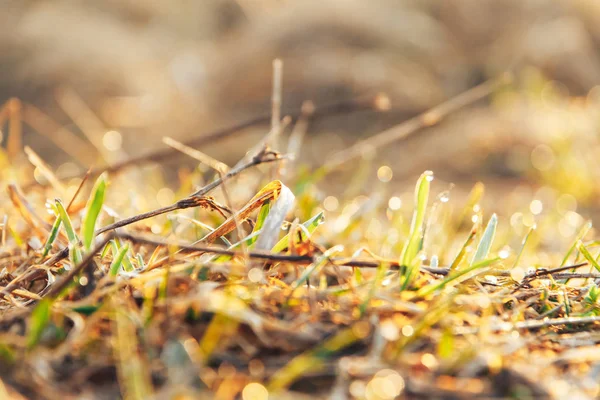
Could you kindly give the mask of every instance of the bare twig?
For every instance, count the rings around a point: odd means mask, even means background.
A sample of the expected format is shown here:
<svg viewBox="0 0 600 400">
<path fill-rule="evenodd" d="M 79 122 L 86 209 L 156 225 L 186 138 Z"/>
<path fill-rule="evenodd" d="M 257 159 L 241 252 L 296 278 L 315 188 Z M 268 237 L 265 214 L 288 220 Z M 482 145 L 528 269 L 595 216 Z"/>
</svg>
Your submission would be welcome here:
<svg viewBox="0 0 600 400">
<path fill-rule="evenodd" d="M 298 157 L 306 131 L 307 131 L 310 118 L 314 112 L 314 105 L 310 102 L 304 102 L 301 108 L 302 114 L 297 121 L 293 128 L 289 138 L 287 153 L 290 154 L 291 159 L 286 163 L 285 168 L 287 170 L 291 169 L 291 164 L 295 163 Z"/>
<path fill-rule="evenodd" d="M 154 238 L 126 233 L 115 233 L 114 236 L 125 240 L 129 240 L 136 243 L 140 243 L 164 247 L 176 247 L 183 252 L 196 252 L 232 256 L 247 257 L 253 259 L 275 262 L 287 262 L 301 264 L 312 264 L 315 260 L 312 256 L 302 255 L 275 254 L 263 252 L 246 252 L 230 250 L 214 246 L 206 246 L 182 243 L 164 240 L 160 238 Z M 359 260 L 343 257 L 333 258 L 329 261 L 336 266 L 344 266 L 364 268 L 376 268 L 383 264 L 387 264 L 392 270 L 396 270 L 400 268 L 399 262 L 393 261 L 377 261 Z M 435 268 L 423 267 L 423 270 L 430 272 L 442 274 L 447 274 L 448 269 L 444 268 Z"/>
<path fill-rule="evenodd" d="M 386 103 L 385 96 L 378 94 L 378 95 L 359 98 L 323 106 L 315 108 L 312 119 L 316 120 L 339 114 L 343 114 L 355 112 L 372 110 L 381 111 L 388 110 L 381 105 Z M 225 139 L 234 135 L 245 129 L 255 126 L 271 122 L 271 113 L 254 118 L 233 126 L 217 130 L 209 133 L 198 135 L 193 138 L 182 143 L 189 147 L 198 147 L 210 143 Z M 178 151 L 171 148 L 156 151 L 149 154 L 131 158 L 123 161 L 114 163 L 108 166 L 93 169 L 91 175 L 96 176 L 105 171 L 109 173 L 116 172 L 131 166 L 164 161 L 178 155 Z M 293 122 L 302 116 L 302 111 L 287 113 Z M 22 187 L 28 189 L 35 186 L 40 187 L 46 186 L 34 181 Z M 59 179 L 69 179 L 82 176 L 79 173 L 63 176 L 59 176 Z"/>
<path fill-rule="evenodd" d="M 483 98 L 491 93 L 496 89 L 510 82 L 511 78 L 507 73 L 497 78 L 485 82 L 429 110 L 417 116 L 354 145 L 333 155 L 323 167 L 325 172 L 330 172 L 345 163 L 361 156 L 366 148 L 373 149 L 380 148 L 398 140 L 402 139 L 423 128 L 435 125 L 448 115 L 474 102 Z"/>
<path fill-rule="evenodd" d="M 13 158 L 22 152 L 23 148 L 22 147 L 22 104 L 20 100 L 16 98 L 12 98 L 7 102 L 9 113 L 9 133 L 7 143 L 7 153 L 9 158 Z"/>
<path fill-rule="evenodd" d="M 225 173 L 230 170 L 230 167 L 226 164 L 198 150 L 184 144 L 170 137 L 166 136 L 163 139 L 163 143 L 198 161 L 203 164 L 208 166 L 220 173 Z"/>
<path fill-rule="evenodd" d="M 211 199 L 203 196 L 215 188 L 222 184 L 225 180 L 230 179 L 245 170 L 249 168 L 260 164 L 274 162 L 283 159 L 278 153 L 266 151 L 259 154 L 247 163 L 231 170 L 226 174 L 181 200 L 171 205 L 133 216 L 98 229 L 95 233 L 97 235 L 110 231 L 150 218 L 177 210 L 195 207 L 203 207 L 216 210 L 222 212 L 223 207 L 218 205 Z M 65 247 L 44 263 L 46 265 L 52 265 L 68 256 L 68 248 Z"/>
<path fill-rule="evenodd" d="M 600 274 L 588 273 L 559 273 L 551 275 L 555 279 L 563 280 L 561 279 L 600 279 Z"/>
<path fill-rule="evenodd" d="M 69 212 L 75 201 L 82 189 L 85 183 L 89 178 L 92 170 L 90 167 L 82 179 L 77 189 L 73 195 L 66 209 L 67 212 Z"/>
<path fill-rule="evenodd" d="M 545 327 L 558 326 L 562 325 L 575 324 L 592 324 L 600 321 L 600 316 L 590 316 L 588 317 L 576 317 L 558 318 L 545 320 L 541 321 L 533 320 L 518 322 L 514 324 L 515 329 L 526 330 L 533 329 L 537 329 Z"/>
<path fill-rule="evenodd" d="M 275 152 L 266 151 L 258 154 L 249 161 L 232 169 L 226 174 L 200 189 L 190 195 L 190 197 L 198 196 L 202 196 L 206 194 L 222 184 L 226 180 L 230 179 L 247 169 L 260 164 L 273 162 L 281 160 L 282 156 Z"/>
<path fill-rule="evenodd" d="M 514 323 L 508 322 L 502 322 L 494 326 L 490 327 L 492 331 L 501 332 L 509 332 L 513 330 L 531 330 L 564 325 L 577 324 L 581 325 L 594 324 L 600 322 L 600 316 L 588 316 L 586 317 L 573 317 L 559 318 L 540 320 L 527 320 Z M 475 334 L 480 331 L 480 327 L 458 327 L 454 329 L 454 333 L 458 335 L 466 335 Z"/>
<path fill-rule="evenodd" d="M 281 121 L 282 90 L 283 62 L 279 59 L 275 59 L 273 62 L 273 76 L 272 99 L 271 126 L 271 131 L 279 131 L 279 125 Z"/>
<path fill-rule="evenodd" d="M 80 164 L 85 166 L 89 164 L 90 160 L 95 160 L 98 154 L 97 150 L 88 142 L 61 125 L 39 109 L 33 105 L 25 103 L 23 110 L 23 121 L 37 132 L 50 140 L 59 148 L 64 151 Z M 78 177 L 80 174 L 67 177 L 69 178 Z M 26 187 L 37 185 L 34 182 Z M 66 178 L 58 176 L 59 180 Z"/>
<path fill-rule="evenodd" d="M 556 276 L 555 275 L 561 276 L 560 272 L 568 270 L 574 270 L 581 267 L 588 265 L 587 261 L 577 264 L 565 266 L 558 267 L 553 269 L 539 269 L 535 271 L 531 274 L 524 277 L 524 278 L 515 289 L 511 292 L 514 293 L 534 280 L 546 276 L 551 276 L 556 279 L 563 279 Z"/>
<path fill-rule="evenodd" d="M 178 201 L 171 205 L 127 218 L 104 227 L 97 230 L 96 234 L 100 234 L 112 230 L 143 220 L 170 212 L 188 208 L 202 206 L 200 207 L 214 208 L 209 199 L 201 197 L 220 185 L 226 180 L 232 178 L 248 168 L 264 163 L 274 162 L 282 159 L 277 153 L 271 154 L 262 154 L 254 158 L 249 162 L 235 169 L 231 170 L 226 174 L 188 196 L 188 197 Z"/>
<path fill-rule="evenodd" d="M 107 150 L 103 145 L 102 140 L 102 135 L 108 130 L 104 124 L 73 88 L 64 86 L 55 91 L 55 97 L 62 110 L 66 113 L 88 140 L 95 148 L 103 160 L 110 162 L 115 155 Z"/>
<path fill-rule="evenodd" d="M 55 190 L 62 196 L 65 192 L 65 187 L 56 176 L 48 165 L 33 149 L 28 146 L 24 146 L 24 150 L 31 164 L 38 169 L 38 170 L 46 179 Z"/>
<path fill-rule="evenodd" d="M 85 256 L 79 264 L 75 266 L 58 282 L 51 286 L 50 290 L 47 292 L 46 297 L 54 297 L 58 295 L 62 290 L 72 282 L 75 277 L 81 273 L 84 269 L 93 259 L 96 255 L 96 253 L 100 252 L 108 242 L 115 237 L 111 234 L 106 236 L 91 249 Z"/>
<path fill-rule="evenodd" d="M 50 231 L 51 225 L 49 224 L 39 216 L 33 207 L 22 193 L 16 184 L 10 184 L 6 187 L 11 201 L 15 207 L 21 214 L 21 215 L 29 225 L 40 232 L 46 233 Z"/>
<path fill-rule="evenodd" d="M 223 208 L 215 203 L 211 198 L 206 198 L 204 197 L 192 195 L 184 199 L 178 201 L 174 204 L 130 217 L 98 229 L 95 234 L 99 235 L 108 231 L 111 231 L 130 224 L 153 217 L 177 210 L 180 210 L 195 207 L 202 207 L 210 209 L 219 210 Z"/>
</svg>

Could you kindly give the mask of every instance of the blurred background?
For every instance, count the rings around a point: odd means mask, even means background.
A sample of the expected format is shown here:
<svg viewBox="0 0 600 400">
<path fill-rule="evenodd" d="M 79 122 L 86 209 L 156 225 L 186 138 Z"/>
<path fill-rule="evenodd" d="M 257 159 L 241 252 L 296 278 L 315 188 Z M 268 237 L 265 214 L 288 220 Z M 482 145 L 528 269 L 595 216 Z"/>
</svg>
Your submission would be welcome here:
<svg viewBox="0 0 600 400">
<path fill-rule="evenodd" d="M 568 194 L 582 207 L 598 208 L 599 147 L 600 65 L 600 4 L 597 0 L 549 1 L 529 0 L 377 1 L 330 0 L 306 1 L 239 0 L 165 1 L 3 0 L 0 15 L 0 94 L 3 146 L 18 152 L 19 143 L 10 143 L 9 129 L 22 130 L 22 143 L 37 152 L 60 176 L 164 149 L 163 135 L 184 141 L 270 112 L 273 59 L 283 60 L 283 115 L 297 113 L 305 100 L 317 107 L 385 92 L 392 106 L 387 112 L 363 111 L 322 118 L 310 124 L 299 155 L 301 162 L 317 166 L 334 152 L 395 125 L 507 70 L 514 72 L 514 82 L 433 126 L 384 148 L 370 162 L 402 190 L 413 186 L 415 177 L 429 168 L 443 184 L 455 183 L 459 192 L 481 179 L 493 193 L 504 196 L 516 191 L 535 197 Z M 269 130 L 268 123 L 240 131 L 226 140 L 203 144 L 200 150 L 232 165 Z M 351 173 L 356 162 L 342 167 Z"/>
</svg>

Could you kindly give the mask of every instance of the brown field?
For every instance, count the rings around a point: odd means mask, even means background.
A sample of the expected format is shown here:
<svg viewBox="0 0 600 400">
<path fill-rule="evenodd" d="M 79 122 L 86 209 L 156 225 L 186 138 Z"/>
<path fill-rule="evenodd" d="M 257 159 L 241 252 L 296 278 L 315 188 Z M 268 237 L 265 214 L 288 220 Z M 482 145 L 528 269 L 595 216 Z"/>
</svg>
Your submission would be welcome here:
<svg viewBox="0 0 600 400">
<path fill-rule="evenodd" d="M 0 399 L 366 399 L 591 399 L 600 397 L 600 242 L 593 223 L 600 213 L 600 4 L 594 0 L 320 1 L 221 0 L 153 2 L 149 1 L 4 0 L 0 14 Z"/>
</svg>

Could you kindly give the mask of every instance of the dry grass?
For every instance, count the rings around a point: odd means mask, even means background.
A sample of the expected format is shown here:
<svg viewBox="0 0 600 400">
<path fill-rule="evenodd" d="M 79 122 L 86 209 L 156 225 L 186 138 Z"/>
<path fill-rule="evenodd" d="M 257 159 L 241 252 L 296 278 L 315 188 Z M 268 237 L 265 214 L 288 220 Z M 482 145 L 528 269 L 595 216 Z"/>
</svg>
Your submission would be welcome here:
<svg viewBox="0 0 600 400">
<path fill-rule="evenodd" d="M 510 191 L 492 210 L 483 209 L 484 185 L 478 183 L 464 199 L 438 184 L 429 171 L 418 179 L 415 189 L 399 193 L 391 183 L 392 168 L 369 164 L 369 149 L 389 144 L 389 137 L 435 123 L 454 108 L 449 105 L 400 127 L 324 162 L 326 167 L 312 171 L 302 167 L 302 162 L 261 145 L 233 169 L 170 140 L 177 149 L 208 162 L 216 172 L 201 166 L 192 170 L 179 169 L 177 182 L 164 183 L 155 167 L 141 165 L 143 160 L 124 162 L 97 177 L 96 170 L 79 179 L 58 177 L 39 155 L 28 149 L 29 163 L 20 156 L 20 115 L 15 111 L 7 112 L 11 119 L 8 149 L 2 152 L 2 180 L 8 191 L 0 209 L 2 228 L 0 259 L 0 396 L 7 398 L 219 398 L 226 399 L 309 398 L 360 399 L 423 398 L 594 398 L 600 393 L 600 359 L 597 330 L 600 322 L 598 245 L 592 225 L 577 210 L 577 200 L 586 205 L 597 190 L 590 175 L 575 171 L 564 148 L 588 139 L 588 152 L 598 147 L 597 139 L 565 135 L 532 151 L 533 167 L 519 172 L 546 185 L 533 196 Z M 536 89 L 492 87 L 472 100 L 493 91 L 493 101 L 511 114 L 514 105 L 525 99 L 538 114 L 550 106 L 546 90 L 543 106 L 532 100 Z M 340 193 L 331 193 L 326 185 L 338 164 L 362 159 Z M 571 101 L 570 115 L 593 119 L 594 98 L 581 101 L 555 96 L 551 107 Z M 300 141 L 309 111 L 292 120 L 274 121 L 268 142 L 287 130 L 285 122 L 297 124 L 292 137 Z M 551 174 L 581 180 L 575 190 Z"/>
</svg>

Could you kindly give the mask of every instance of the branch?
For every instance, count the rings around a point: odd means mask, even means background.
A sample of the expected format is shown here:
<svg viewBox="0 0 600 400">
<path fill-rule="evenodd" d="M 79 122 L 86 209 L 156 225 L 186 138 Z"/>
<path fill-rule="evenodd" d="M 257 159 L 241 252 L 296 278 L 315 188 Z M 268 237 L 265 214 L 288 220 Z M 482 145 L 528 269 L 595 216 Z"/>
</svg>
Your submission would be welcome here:
<svg viewBox="0 0 600 400">
<path fill-rule="evenodd" d="M 491 93 L 496 89 L 510 82 L 512 78 L 509 74 L 504 74 L 499 77 L 487 81 L 466 91 L 431 109 L 419 115 L 377 134 L 346 149 L 332 155 L 323 167 L 325 173 L 329 172 L 343 164 L 361 156 L 365 148 L 377 149 L 404 138 L 423 128 L 435 125 L 450 114 L 472 103 L 485 97 Z"/>
<path fill-rule="evenodd" d="M 313 120 L 322 119 L 330 116 L 355 112 L 372 110 L 379 111 L 387 110 L 388 101 L 386 95 L 378 94 L 379 95 L 359 98 L 319 107 L 315 108 L 312 118 Z M 264 124 L 271 122 L 272 114 L 264 114 L 236 125 L 200 135 L 181 143 L 189 147 L 197 147 L 228 138 L 241 131 L 250 127 Z M 178 155 L 180 151 L 170 148 L 155 151 L 148 154 L 128 159 L 108 166 L 92 169 L 90 175 L 94 177 L 105 171 L 109 173 L 113 173 L 131 166 L 163 161 Z M 48 185 L 33 181 L 28 184 L 23 186 L 24 191 L 35 186 L 40 187 L 44 187 Z M 303 116 L 302 110 L 286 114 L 294 121 Z M 81 177 L 82 173 L 77 173 L 58 177 L 63 180 Z"/>
<path fill-rule="evenodd" d="M 262 151 L 245 164 L 231 170 L 225 175 L 217 179 L 193 193 L 187 197 L 169 206 L 164 207 L 130 217 L 98 229 L 94 234 L 97 235 L 110 231 L 150 218 L 177 210 L 195 207 L 204 207 L 221 211 L 224 207 L 218 206 L 211 198 L 202 197 L 217 187 L 225 181 L 234 177 L 248 168 L 265 163 L 269 163 L 282 160 L 282 156 L 275 152 L 266 150 Z M 44 265 L 52 265 L 68 256 L 68 246 L 58 252 L 50 259 L 45 262 Z"/>
</svg>

